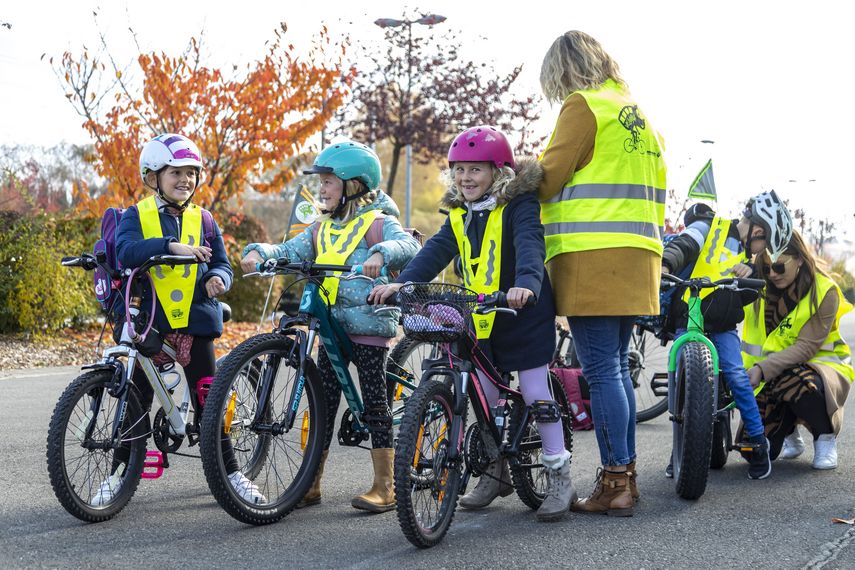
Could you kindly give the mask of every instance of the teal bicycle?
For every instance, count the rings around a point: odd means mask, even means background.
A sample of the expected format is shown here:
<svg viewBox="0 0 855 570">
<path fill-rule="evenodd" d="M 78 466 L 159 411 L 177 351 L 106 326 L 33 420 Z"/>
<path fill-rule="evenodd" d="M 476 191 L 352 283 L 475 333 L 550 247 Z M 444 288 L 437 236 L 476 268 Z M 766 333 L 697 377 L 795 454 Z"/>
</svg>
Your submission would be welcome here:
<svg viewBox="0 0 855 570">
<path fill-rule="evenodd" d="M 241 522 L 257 525 L 274 523 L 291 512 L 311 486 L 320 462 L 326 425 L 335 419 L 326 417 L 324 390 L 312 352 L 316 339 L 320 338 L 341 386 L 347 405 L 338 434 L 339 444 L 358 447 L 369 438 L 372 420 L 368 415 L 347 366 L 352 348 L 351 342 L 339 323 L 331 317 L 329 307 L 323 302 L 323 278 L 334 277 L 342 280 L 371 279 L 358 273 L 359 266 L 319 264 L 311 262 L 291 263 L 285 258 L 269 260 L 260 265 L 258 275 L 294 274 L 305 284 L 297 316 L 283 316 L 272 332 L 253 336 L 236 347 L 224 360 L 218 370 L 207 397 L 201 428 L 200 449 L 205 476 L 213 495 L 226 512 Z M 249 462 L 259 467 L 246 475 L 263 495 L 263 500 L 251 504 L 242 498 L 230 481 L 222 455 L 225 442 L 230 442 L 239 463 Z M 416 387 L 416 378 L 399 363 L 390 362 L 387 366 L 387 387 L 392 401 L 393 427 L 400 424 L 405 402 Z M 420 351 L 411 345 L 401 356 L 405 358 Z"/>
<path fill-rule="evenodd" d="M 765 286 L 764 280 L 735 277 L 712 281 L 705 278 L 684 280 L 669 274 L 662 274 L 662 288 L 684 287 L 689 290 L 687 331 L 674 340 L 669 352 L 668 369 L 668 408 L 673 429 L 672 462 L 677 495 L 686 499 L 698 499 L 705 491 L 709 468 L 723 468 L 730 451 L 736 449 L 745 453 L 753 451 L 754 444 L 732 442 L 731 417 L 735 404 L 726 384 L 719 374 L 719 356 L 713 343 L 704 333 L 704 321 L 701 309 L 700 290 L 710 288 L 731 289 L 737 291 L 747 289 L 758 290 Z"/>
</svg>

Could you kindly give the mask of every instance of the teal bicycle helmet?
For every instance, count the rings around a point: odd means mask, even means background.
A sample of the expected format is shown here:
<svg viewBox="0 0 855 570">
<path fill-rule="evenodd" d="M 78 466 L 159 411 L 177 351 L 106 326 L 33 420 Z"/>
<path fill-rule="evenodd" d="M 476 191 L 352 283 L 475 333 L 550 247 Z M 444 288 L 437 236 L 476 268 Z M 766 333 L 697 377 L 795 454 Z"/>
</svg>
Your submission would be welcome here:
<svg viewBox="0 0 855 570">
<path fill-rule="evenodd" d="M 309 170 L 303 170 L 304 174 L 315 174 L 330 173 L 345 181 L 353 179 L 357 179 L 364 183 L 369 191 L 375 190 L 379 187 L 382 177 L 381 167 L 379 159 L 375 152 L 369 147 L 361 143 L 350 140 L 342 140 L 342 141 L 329 145 L 320 152 Z"/>
</svg>

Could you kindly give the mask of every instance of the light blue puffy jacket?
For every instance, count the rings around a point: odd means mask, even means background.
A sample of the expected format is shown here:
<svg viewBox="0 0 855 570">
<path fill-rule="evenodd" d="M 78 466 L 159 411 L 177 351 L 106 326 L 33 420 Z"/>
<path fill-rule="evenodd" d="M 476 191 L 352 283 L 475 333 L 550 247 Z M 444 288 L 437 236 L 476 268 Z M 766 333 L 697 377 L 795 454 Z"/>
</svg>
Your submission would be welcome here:
<svg viewBox="0 0 855 570">
<path fill-rule="evenodd" d="M 336 302 L 332 309 L 332 315 L 349 334 L 384 337 L 388 338 L 396 336 L 399 319 L 399 311 L 392 311 L 374 314 L 373 306 L 366 304 L 366 297 L 374 286 L 366 280 L 340 281 Z M 365 237 L 344 263 L 351 265 L 362 264 L 375 252 L 382 252 L 387 271 L 399 271 L 414 257 L 420 248 L 419 242 L 403 229 L 397 218 L 401 214 L 393 200 L 380 190 L 377 197 L 373 202 L 358 209 L 356 215 L 360 215 L 372 210 L 380 210 L 385 216 L 383 227 L 383 241 L 369 248 Z M 316 257 L 311 226 L 299 235 L 283 244 L 249 244 L 243 251 L 244 256 L 251 251 L 257 251 L 263 259 L 286 257 L 293 262 L 312 260 Z M 388 277 L 380 277 L 373 282 L 380 285 L 389 281 Z M 334 227 L 338 229 L 343 226 L 333 221 Z"/>
</svg>

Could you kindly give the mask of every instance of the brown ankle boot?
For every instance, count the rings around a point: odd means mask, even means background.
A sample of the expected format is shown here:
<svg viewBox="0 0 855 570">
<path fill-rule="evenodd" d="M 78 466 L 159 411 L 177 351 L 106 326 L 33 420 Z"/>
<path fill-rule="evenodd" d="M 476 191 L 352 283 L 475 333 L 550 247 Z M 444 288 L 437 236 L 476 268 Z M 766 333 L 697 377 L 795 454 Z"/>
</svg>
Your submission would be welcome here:
<svg viewBox="0 0 855 570">
<path fill-rule="evenodd" d="M 378 513 L 386 512 L 395 508 L 396 502 L 394 492 L 393 470 L 394 450 L 390 448 L 371 449 L 371 454 L 374 470 L 374 478 L 372 487 L 369 491 L 352 499 L 352 506 L 357 509 Z"/>
<path fill-rule="evenodd" d="M 313 484 L 301 500 L 297 503 L 296 508 L 301 508 L 315 505 L 320 503 L 321 499 L 320 484 L 328 454 L 328 450 L 324 450 L 321 456 L 321 460 Z"/>
<path fill-rule="evenodd" d="M 630 474 L 626 472 L 613 472 L 602 468 L 598 470 L 596 487 L 589 498 L 575 502 L 570 509 L 575 512 L 600 513 L 615 516 L 632 516 L 634 503 L 630 490 Z"/>
<path fill-rule="evenodd" d="M 638 502 L 640 496 L 637 485 L 637 479 L 636 462 L 634 461 L 627 465 L 627 472 L 630 476 L 629 483 L 630 492 L 634 502 Z"/>
</svg>

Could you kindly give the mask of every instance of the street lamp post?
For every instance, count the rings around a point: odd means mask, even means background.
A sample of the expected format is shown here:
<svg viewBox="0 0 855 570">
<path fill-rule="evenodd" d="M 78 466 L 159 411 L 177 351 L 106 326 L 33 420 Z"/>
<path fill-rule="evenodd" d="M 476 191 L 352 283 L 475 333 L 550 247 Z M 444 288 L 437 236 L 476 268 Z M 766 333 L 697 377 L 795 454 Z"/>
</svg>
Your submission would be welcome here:
<svg viewBox="0 0 855 570">
<path fill-rule="evenodd" d="M 405 19 L 401 20 L 388 18 L 382 18 L 375 20 L 374 24 L 381 28 L 406 26 L 407 32 L 407 98 L 405 109 L 405 123 L 409 129 L 410 115 L 410 97 L 412 78 L 412 63 L 410 55 L 412 47 L 412 24 L 418 24 L 431 26 L 445 21 L 446 17 L 435 14 L 429 14 L 415 20 Z M 411 227 L 412 166 L 412 146 L 409 140 L 410 136 L 408 132 L 405 159 L 405 214 L 404 221 L 406 227 Z"/>
</svg>

